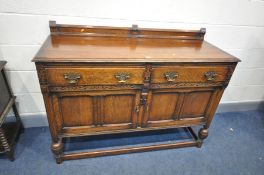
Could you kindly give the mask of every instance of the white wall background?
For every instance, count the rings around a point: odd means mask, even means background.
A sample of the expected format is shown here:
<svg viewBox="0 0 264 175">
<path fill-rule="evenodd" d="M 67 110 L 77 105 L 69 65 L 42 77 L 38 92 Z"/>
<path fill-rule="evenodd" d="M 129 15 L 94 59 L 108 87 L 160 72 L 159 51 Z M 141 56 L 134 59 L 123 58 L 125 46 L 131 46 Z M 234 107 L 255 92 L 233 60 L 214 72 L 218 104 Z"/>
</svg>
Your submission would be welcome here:
<svg viewBox="0 0 264 175">
<path fill-rule="evenodd" d="M 119 26 L 130 26 L 137 23 L 140 27 L 197 29 L 201 27 L 206 27 L 207 31 L 205 39 L 213 44 L 234 55 L 243 60 L 239 64 L 229 86 L 223 96 L 221 103 L 231 103 L 257 101 L 264 101 L 264 0 L 258 0 L 179 0 L 103 0 L 44 0 L 0 0 L 0 59 L 8 60 L 7 69 L 7 74 L 14 92 L 18 99 L 19 111 L 25 122 L 29 118 L 39 117 L 39 114 L 45 116 L 45 110 L 34 64 L 30 62 L 49 33 L 48 20 L 55 20 L 60 23 L 98 25 Z"/>
</svg>

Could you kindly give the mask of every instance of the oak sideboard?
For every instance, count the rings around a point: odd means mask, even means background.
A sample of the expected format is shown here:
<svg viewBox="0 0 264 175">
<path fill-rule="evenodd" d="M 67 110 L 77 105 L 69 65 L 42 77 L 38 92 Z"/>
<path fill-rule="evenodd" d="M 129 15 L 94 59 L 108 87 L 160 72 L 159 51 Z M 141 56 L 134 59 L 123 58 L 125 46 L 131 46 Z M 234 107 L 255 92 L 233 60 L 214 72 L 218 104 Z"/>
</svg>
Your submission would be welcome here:
<svg viewBox="0 0 264 175">
<path fill-rule="evenodd" d="M 140 28 L 135 24 L 131 28 L 58 24 L 54 21 L 50 21 L 50 34 L 33 60 L 36 65 L 39 81 L 45 104 L 52 140 L 51 148 L 58 164 L 65 160 L 146 151 L 192 146 L 201 147 L 203 141 L 208 135 L 208 130 L 224 90 L 227 86 L 237 64 L 240 60 L 233 56 L 204 41 L 205 29 L 195 30 L 184 30 Z M 161 144 L 85 152 L 64 153 L 63 148 L 64 139 L 68 137 L 76 137 L 94 135 L 109 134 L 166 129 L 171 128 L 185 128 L 192 136 L 193 140 L 173 143 Z M 197 134 L 191 126 L 201 126 Z"/>
</svg>

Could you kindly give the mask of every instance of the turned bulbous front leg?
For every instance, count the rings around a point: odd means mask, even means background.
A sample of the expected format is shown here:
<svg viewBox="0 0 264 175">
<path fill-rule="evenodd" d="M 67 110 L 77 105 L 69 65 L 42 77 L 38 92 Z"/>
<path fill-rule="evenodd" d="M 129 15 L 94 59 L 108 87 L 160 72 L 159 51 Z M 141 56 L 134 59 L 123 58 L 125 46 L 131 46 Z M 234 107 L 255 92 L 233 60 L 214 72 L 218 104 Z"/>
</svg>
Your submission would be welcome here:
<svg viewBox="0 0 264 175">
<path fill-rule="evenodd" d="M 203 128 L 199 130 L 198 136 L 199 140 L 198 147 L 200 148 L 202 146 L 203 140 L 207 138 L 208 136 L 208 129 Z"/>
<path fill-rule="evenodd" d="M 203 140 L 204 139 L 208 137 L 208 130 L 203 128 L 201 129 L 200 130 L 198 134 L 199 138 Z"/>
<path fill-rule="evenodd" d="M 60 138 L 59 142 L 55 142 L 54 144 L 54 141 L 51 145 L 51 149 L 55 156 L 56 161 L 58 164 L 62 163 L 62 159 L 61 157 L 63 153 L 62 148 L 63 150 L 63 144 L 61 139 Z"/>
</svg>

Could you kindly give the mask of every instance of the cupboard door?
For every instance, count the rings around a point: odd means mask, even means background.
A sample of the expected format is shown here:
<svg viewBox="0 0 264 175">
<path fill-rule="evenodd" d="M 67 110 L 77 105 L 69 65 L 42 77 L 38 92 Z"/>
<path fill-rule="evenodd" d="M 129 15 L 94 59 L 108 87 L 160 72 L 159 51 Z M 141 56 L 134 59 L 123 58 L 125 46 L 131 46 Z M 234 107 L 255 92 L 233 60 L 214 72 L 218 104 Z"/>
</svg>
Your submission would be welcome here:
<svg viewBox="0 0 264 175">
<path fill-rule="evenodd" d="M 212 92 L 213 91 L 200 91 L 196 92 L 185 93 L 185 94 L 179 117 L 179 119 L 183 119 L 200 117 L 204 117 L 211 98 Z"/>
<path fill-rule="evenodd" d="M 191 90 L 169 89 L 162 89 L 160 90 L 152 90 L 148 96 L 149 102 L 144 116 L 143 123 L 143 127 L 154 127 L 174 125 L 198 124 L 202 124 L 205 122 L 205 118 L 208 110 L 208 107 L 211 101 L 212 95 L 215 92 L 211 89 Z"/>
<path fill-rule="evenodd" d="M 69 96 L 65 96 L 60 98 L 60 108 L 63 121 L 63 125 L 64 127 L 83 126 L 88 126 L 97 125 L 97 122 L 93 114 L 94 114 L 93 103 L 94 100 L 92 96 L 83 96 L 75 97 Z"/>
<path fill-rule="evenodd" d="M 85 132 L 110 130 L 121 129 L 135 128 L 137 125 L 138 112 L 136 111 L 140 101 L 140 91 L 128 91 L 120 91 L 98 92 L 69 92 L 59 93 L 53 96 L 53 106 L 56 116 L 57 120 L 57 124 L 62 127 L 63 132 L 71 133 L 72 132 Z"/>
<path fill-rule="evenodd" d="M 177 92 L 155 92 L 157 93 L 152 93 L 152 99 L 150 105 L 149 121 L 162 121 L 175 120 L 177 115 L 177 111 L 176 106 L 177 108 L 177 103 L 179 100 L 179 93 Z"/>
</svg>

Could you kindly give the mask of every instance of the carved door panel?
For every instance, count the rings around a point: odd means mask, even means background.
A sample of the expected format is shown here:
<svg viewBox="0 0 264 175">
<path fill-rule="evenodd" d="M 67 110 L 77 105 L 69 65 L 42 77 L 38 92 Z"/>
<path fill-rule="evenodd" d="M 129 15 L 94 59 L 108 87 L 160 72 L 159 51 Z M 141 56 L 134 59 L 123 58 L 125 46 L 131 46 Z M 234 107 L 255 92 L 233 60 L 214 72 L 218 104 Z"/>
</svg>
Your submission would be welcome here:
<svg viewBox="0 0 264 175">
<path fill-rule="evenodd" d="M 179 119 L 183 119 L 205 117 L 207 108 L 210 102 L 212 91 L 195 91 L 193 92 L 185 93 L 183 102 L 179 115 Z"/>
<path fill-rule="evenodd" d="M 57 124 L 63 131 L 63 133 L 69 133 L 93 131 L 99 131 L 121 129 L 135 128 L 137 126 L 138 110 L 138 106 L 140 102 L 140 91 L 126 90 L 124 91 L 115 91 L 93 92 L 67 92 L 54 94 L 52 98 L 54 111 L 56 116 Z"/>
<path fill-rule="evenodd" d="M 143 126 L 148 127 L 164 126 L 173 125 L 184 125 L 188 123 L 199 124 L 205 122 L 205 118 L 207 114 L 210 105 L 209 105 L 213 97 L 214 91 L 213 89 L 195 89 L 197 90 L 187 89 L 182 90 L 176 89 L 161 89 L 159 90 L 152 90 L 148 97 L 148 105 L 146 108 L 144 117 L 143 122 Z"/>
</svg>

